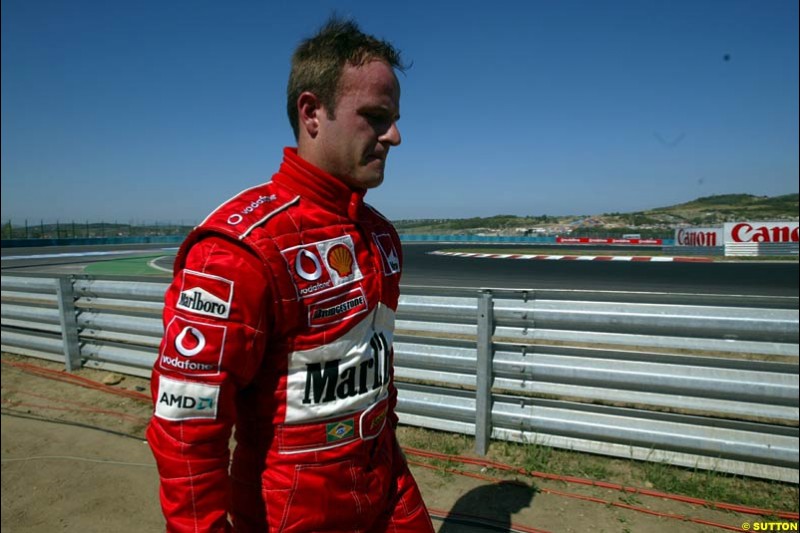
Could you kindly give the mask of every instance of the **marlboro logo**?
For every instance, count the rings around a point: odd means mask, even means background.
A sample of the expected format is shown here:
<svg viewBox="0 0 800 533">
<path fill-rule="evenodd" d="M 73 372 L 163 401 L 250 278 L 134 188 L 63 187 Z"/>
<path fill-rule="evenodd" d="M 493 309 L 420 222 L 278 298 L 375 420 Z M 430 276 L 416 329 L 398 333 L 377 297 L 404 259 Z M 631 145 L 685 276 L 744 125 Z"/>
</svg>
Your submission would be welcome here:
<svg viewBox="0 0 800 533">
<path fill-rule="evenodd" d="M 184 269 L 180 295 L 176 306 L 177 308 L 191 313 L 218 318 L 228 318 L 232 301 L 234 283 L 224 278 Z"/>
</svg>

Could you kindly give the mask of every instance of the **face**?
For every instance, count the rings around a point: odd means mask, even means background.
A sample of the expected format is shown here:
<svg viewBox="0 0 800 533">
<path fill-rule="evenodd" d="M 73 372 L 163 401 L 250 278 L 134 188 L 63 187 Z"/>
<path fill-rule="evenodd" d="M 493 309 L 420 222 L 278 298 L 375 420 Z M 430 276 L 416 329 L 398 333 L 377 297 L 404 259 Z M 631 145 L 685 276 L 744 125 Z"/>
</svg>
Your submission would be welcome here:
<svg viewBox="0 0 800 533">
<path fill-rule="evenodd" d="M 401 139 L 396 123 L 399 119 L 400 87 L 392 67 L 383 61 L 375 60 L 358 67 L 346 64 L 340 80 L 339 93 L 334 112 L 334 118 L 329 118 L 328 110 L 322 106 L 319 116 L 318 147 L 318 166 L 352 187 L 364 189 L 376 187 L 382 183 L 386 161 L 390 147 L 400 145 Z"/>
</svg>

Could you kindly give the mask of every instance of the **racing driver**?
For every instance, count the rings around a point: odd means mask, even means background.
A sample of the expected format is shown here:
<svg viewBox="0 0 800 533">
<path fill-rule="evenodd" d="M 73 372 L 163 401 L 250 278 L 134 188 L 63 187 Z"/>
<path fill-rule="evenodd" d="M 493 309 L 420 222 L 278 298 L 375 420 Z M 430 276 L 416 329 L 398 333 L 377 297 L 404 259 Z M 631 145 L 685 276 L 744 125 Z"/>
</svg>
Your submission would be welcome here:
<svg viewBox="0 0 800 533">
<path fill-rule="evenodd" d="M 165 296 L 164 335 L 153 371 L 151 392 L 156 408 L 146 435 L 159 468 L 161 505 L 169 531 L 433 533 L 430 517 L 395 438 L 396 423 L 392 341 L 402 262 L 400 242 L 392 225 L 363 201 L 366 190 L 380 185 L 389 149 L 402 141 L 398 129 L 400 88 L 394 69 L 404 69 L 394 46 L 361 32 L 354 22 L 332 18 L 315 36 L 301 43 L 294 54 L 287 93 L 288 112 L 298 148 L 286 148 L 281 166 L 268 183 L 245 190 L 213 211 L 187 238 L 176 255 L 173 280 Z M 228 445 L 234 426 L 236 445 L 231 459 Z"/>
</svg>

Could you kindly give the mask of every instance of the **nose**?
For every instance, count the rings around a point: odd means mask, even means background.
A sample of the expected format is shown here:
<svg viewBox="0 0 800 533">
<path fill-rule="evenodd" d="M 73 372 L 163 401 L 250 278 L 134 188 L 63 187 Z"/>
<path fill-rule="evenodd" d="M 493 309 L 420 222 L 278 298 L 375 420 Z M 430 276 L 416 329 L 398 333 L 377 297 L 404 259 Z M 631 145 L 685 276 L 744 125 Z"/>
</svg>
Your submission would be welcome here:
<svg viewBox="0 0 800 533">
<path fill-rule="evenodd" d="M 403 142 L 396 122 L 392 122 L 391 126 L 385 132 L 379 139 L 380 142 L 386 143 L 392 146 L 396 146 Z"/>
</svg>

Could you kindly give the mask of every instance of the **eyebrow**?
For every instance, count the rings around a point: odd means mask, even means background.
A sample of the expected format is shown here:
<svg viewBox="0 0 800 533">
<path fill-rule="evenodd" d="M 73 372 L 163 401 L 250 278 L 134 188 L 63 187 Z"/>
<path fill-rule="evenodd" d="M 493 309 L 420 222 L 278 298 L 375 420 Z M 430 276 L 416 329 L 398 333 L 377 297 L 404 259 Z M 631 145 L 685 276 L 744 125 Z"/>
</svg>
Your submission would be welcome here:
<svg viewBox="0 0 800 533">
<path fill-rule="evenodd" d="M 401 118 L 399 113 L 392 113 L 388 107 L 379 104 L 377 105 L 366 105 L 362 107 L 357 110 L 361 113 L 378 112 L 385 115 L 392 117 L 393 121 L 397 121 Z"/>
</svg>

